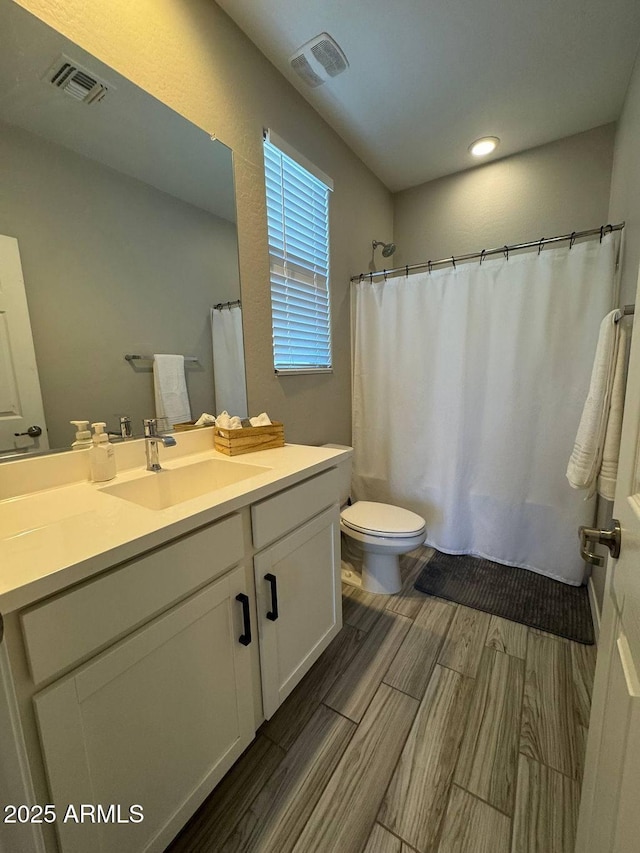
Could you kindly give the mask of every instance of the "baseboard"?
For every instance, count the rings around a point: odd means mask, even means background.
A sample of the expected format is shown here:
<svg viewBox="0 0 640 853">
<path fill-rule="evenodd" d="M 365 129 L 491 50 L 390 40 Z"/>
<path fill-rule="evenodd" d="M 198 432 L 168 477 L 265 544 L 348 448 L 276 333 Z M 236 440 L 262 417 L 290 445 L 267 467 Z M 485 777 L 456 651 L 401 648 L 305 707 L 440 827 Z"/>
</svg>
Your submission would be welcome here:
<svg viewBox="0 0 640 853">
<path fill-rule="evenodd" d="M 590 577 L 588 581 L 588 593 L 592 616 L 596 646 L 598 644 L 600 631 L 601 614 L 596 595 L 592 577 Z"/>
</svg>

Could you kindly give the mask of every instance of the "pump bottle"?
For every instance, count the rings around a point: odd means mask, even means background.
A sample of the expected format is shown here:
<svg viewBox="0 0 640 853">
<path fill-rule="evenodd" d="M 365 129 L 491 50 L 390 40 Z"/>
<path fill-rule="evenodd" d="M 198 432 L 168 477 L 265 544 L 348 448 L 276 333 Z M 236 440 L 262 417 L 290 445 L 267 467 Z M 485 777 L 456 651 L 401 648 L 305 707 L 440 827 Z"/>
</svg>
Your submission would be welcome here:
<svg viewBox="0 0 640 853">
<path fill-rule="evenodd" d="M 90 453 L 90 459 L 91 479 L 95 482 L 102 482 L 113 479 L 116 474 L 116 467 L 114 450 L 110 443 L 107 435 L 104 431 L 107 424 L 103 422 L 91 423 L 94 431 Z"/>
<path fill-rule="evenodd" d="M 89 421 L 83 420 L 69 422 L 76 427 L 75 441 L 73 442 L 71 446 L 73 450 L 77 450 L 88 449 L 92 447 L 91 432 L 89 428 Z"/>
</svg>

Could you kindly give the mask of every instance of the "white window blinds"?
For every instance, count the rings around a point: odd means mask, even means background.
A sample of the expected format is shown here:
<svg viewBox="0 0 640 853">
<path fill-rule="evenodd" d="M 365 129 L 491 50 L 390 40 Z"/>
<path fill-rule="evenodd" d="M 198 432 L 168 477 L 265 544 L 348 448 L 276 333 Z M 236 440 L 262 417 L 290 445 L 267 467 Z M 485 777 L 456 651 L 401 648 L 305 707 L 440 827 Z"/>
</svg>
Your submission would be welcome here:
<svg viewBox="0 0 640 853">
<path fill-rule="evenodd" d="M 329 186 L 277 147 L 272 136 L 265 138 L 264 146 L 273 331 L 274 366 L 277 373 L 331 371 L 328 217 Z"/>
</svg>

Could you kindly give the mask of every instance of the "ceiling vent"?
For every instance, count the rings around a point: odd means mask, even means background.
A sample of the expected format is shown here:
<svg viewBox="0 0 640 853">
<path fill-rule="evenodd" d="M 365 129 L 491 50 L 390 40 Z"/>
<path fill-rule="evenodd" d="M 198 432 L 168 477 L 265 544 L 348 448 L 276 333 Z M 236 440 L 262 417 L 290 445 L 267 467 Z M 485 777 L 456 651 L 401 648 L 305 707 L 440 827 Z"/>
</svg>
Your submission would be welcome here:
<svg viewBox="0 0 640 853">
<path fill-rule="evenodd" d="M 293 69 L 309 86 L 314 87 L 320 86 L 330 78 L 334 77 L 346 70 L 349 66 L 348 60 L 339 46 L 326 31 L 313 38 L 300 47 L 289 59 L 290 64 Z"/>
<path fill-rule="evenodd" d="M 92 73 L 62 54 L 43 76 L 46 80 L 69 96 L 79 101 L 89 104 L 95 104 L 102 100 L 109 90 L 109 86 Z"/>
</svg>

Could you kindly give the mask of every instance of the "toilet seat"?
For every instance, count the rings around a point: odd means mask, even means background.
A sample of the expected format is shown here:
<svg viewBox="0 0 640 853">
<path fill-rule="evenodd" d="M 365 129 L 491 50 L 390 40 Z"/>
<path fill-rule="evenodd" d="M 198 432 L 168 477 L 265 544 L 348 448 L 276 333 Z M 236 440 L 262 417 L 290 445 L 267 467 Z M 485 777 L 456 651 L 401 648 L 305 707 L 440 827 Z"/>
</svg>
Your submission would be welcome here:
<svg viewBox="0 0 640 853">
<path fill-rule="evenodd" d="M 384 503 L 365 501 L 358 501 L 352 505 L 344 509 L 341 514 L 341 521 L 345 527 L 357 533 L 369 536 L 390 539 L 404 539 L 421 535 L 426 531 L 425 520 L 414 512 Z"/>
</svg>

